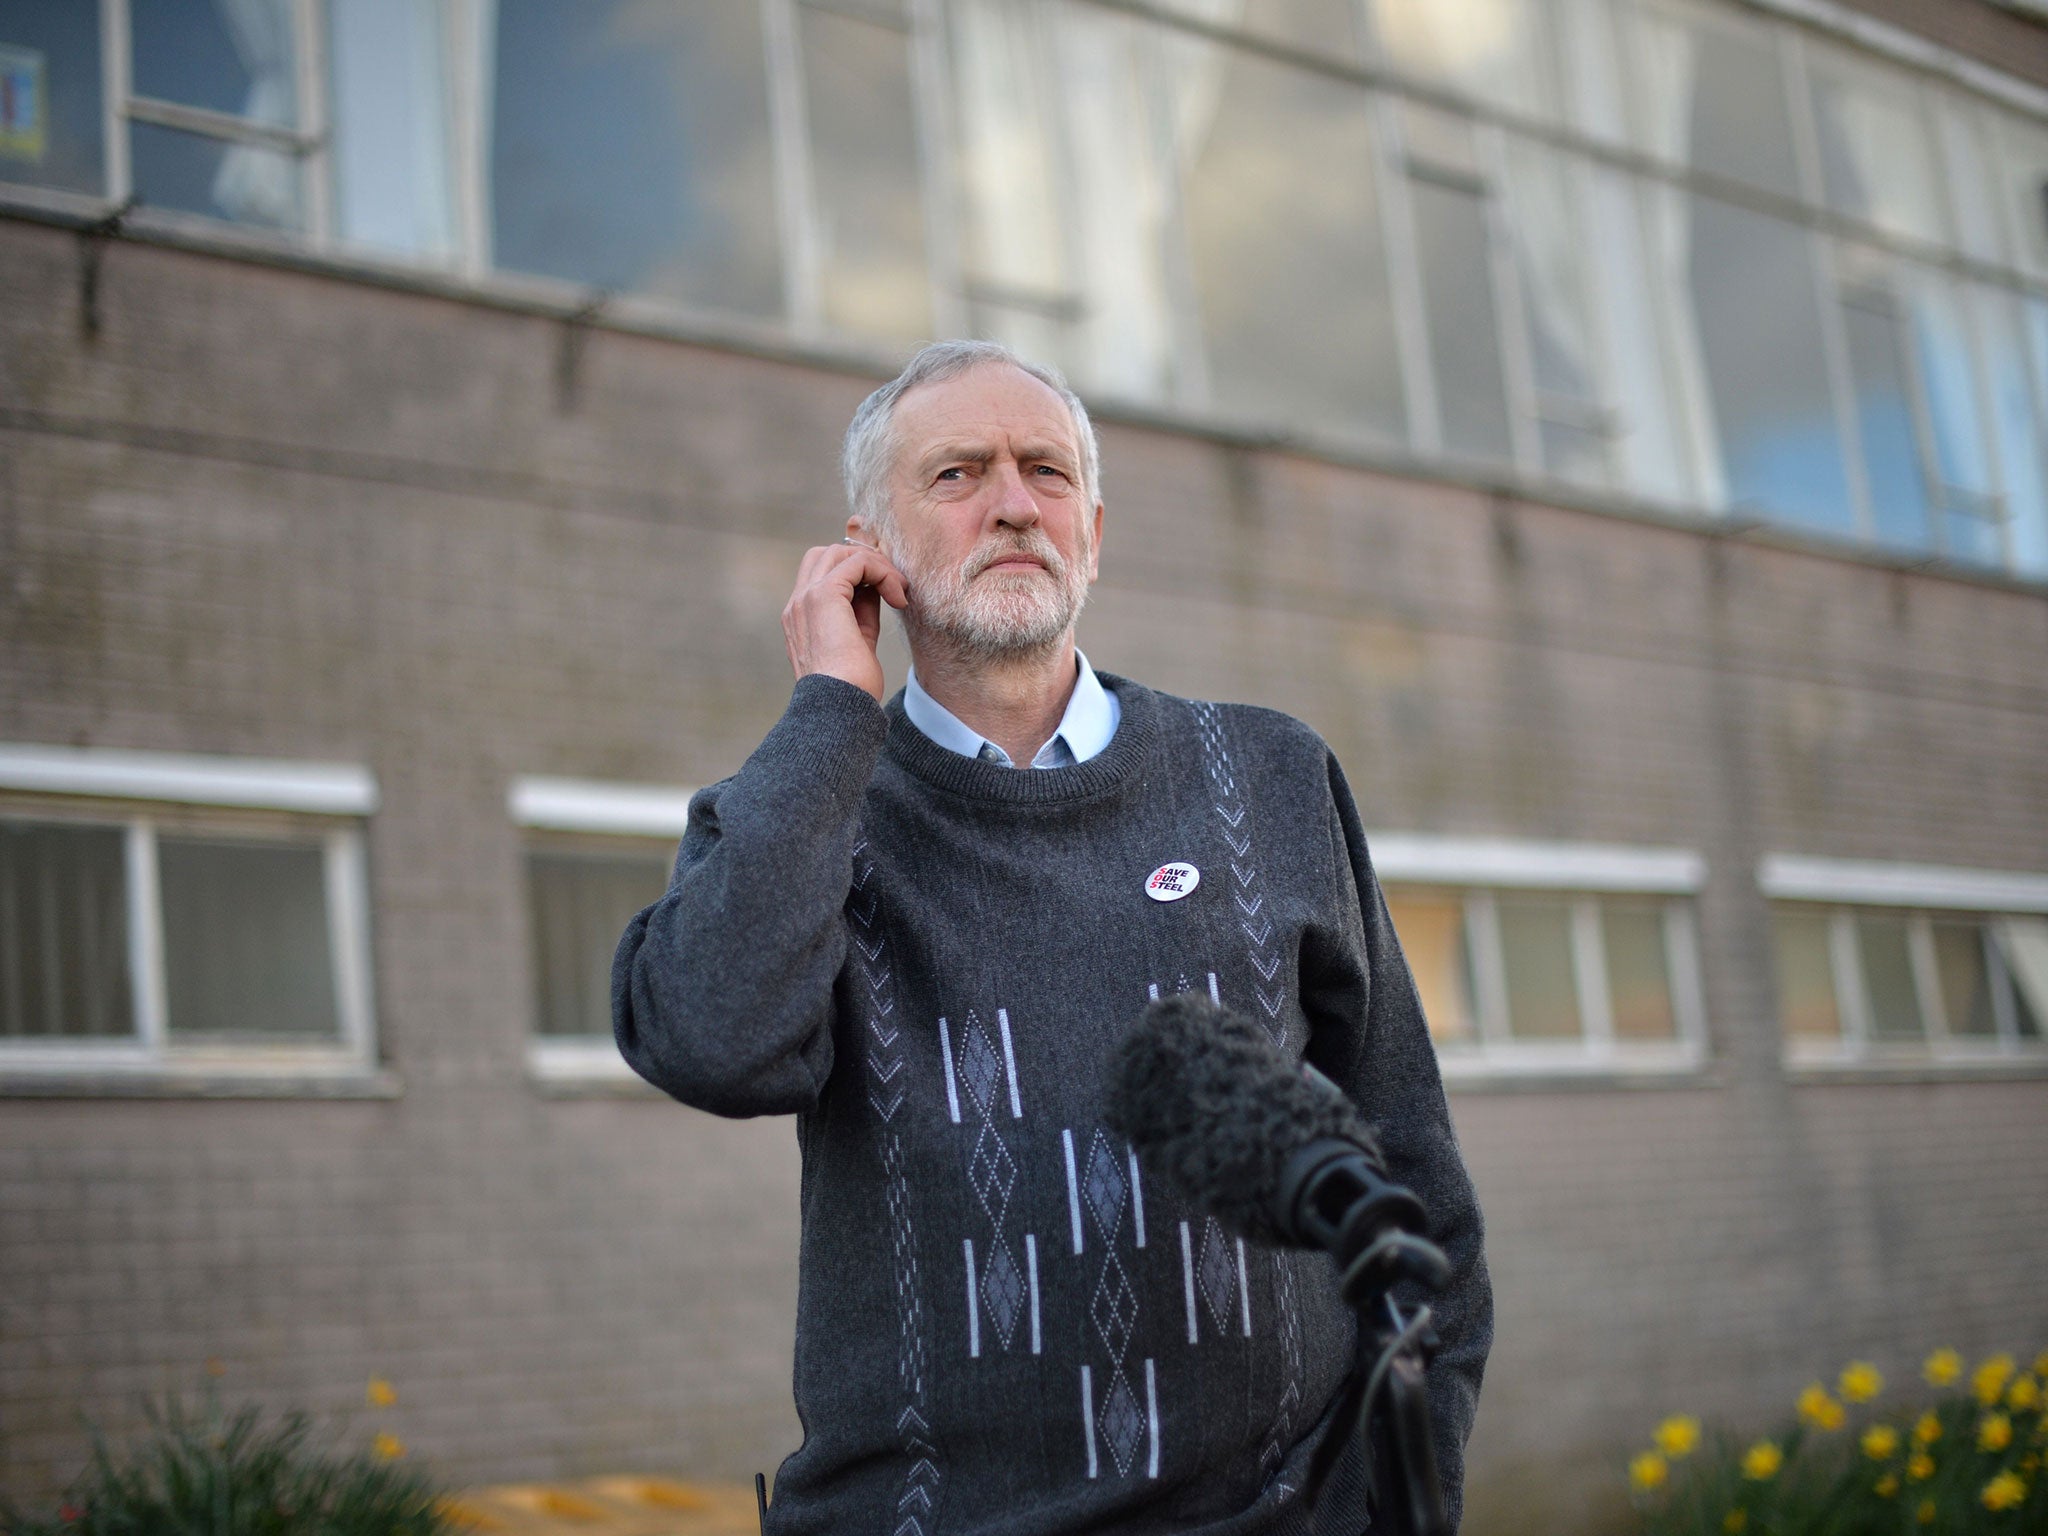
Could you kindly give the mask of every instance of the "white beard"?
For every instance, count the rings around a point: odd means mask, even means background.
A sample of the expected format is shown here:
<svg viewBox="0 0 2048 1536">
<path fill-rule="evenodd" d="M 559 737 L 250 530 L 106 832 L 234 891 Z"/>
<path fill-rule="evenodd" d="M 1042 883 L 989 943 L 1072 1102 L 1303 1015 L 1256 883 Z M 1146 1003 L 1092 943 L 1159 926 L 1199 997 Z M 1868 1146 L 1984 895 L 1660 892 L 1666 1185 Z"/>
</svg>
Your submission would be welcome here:
<svg viewBox="0 0 2048 1536">
<path fill-rule="evenodd" d="M 914 570 L 899 560 L 907 578 L 909 605 L 904 614 L 905 628 L 915 644 L 935 643 L 967 660 L 991 661 L 1021 658 L 1054 649 L 1071 629 L 1086 599 L 1085 546 L 1078 562 L 1066 562 L 1042 532 L 1035 528 L 981 545 L 955 570 Z M 989 565 L 1020 553 L 1043 562 L 1044 570 L 984 574 Z"/>
</svg>

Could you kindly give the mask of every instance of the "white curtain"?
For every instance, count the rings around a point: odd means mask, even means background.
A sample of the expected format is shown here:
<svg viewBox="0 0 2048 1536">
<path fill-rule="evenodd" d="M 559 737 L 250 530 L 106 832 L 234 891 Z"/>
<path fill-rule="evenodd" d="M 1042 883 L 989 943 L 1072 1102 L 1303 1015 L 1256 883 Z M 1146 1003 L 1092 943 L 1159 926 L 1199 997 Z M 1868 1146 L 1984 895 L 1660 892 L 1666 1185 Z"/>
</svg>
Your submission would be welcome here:
<svg viewBox="0 0 2048 1536">
<path fill-rule="evenodd" d="M 251 84 L 241 115 L 259 123 L 292 127 L 296 114 L 294 39 L 289 0 L 212 0 Z M 234 220 L 287 227 L 299 222 L 297 159 L 272 149 L 235 143 L 224 152 L 210 191 L 214 202 Z"/>
<path fill-rule="evenodd" d="M 442 86 L 444 53 L 441 0 L 329 0 L 336 226 L 343 239 L 385 249 L 438 257 L 452 252 L 455 240 Z"/>
</svg>

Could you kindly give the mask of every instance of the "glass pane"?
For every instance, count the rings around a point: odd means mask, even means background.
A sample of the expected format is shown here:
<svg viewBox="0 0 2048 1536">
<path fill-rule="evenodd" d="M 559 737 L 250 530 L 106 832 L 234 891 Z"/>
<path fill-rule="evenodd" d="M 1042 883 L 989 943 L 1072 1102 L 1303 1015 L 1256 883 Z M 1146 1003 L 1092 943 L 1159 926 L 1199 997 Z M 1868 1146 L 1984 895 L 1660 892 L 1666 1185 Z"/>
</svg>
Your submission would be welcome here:
<svg viewBox="0 0 2048 1536">
<path fill-rule="evenodd" d="M 1863 982 L 1870 1011 L 1870 1035 L 1875 1040 L 1923 1041 L 1925 1037 L 1910 954 L 1907 919 L 1885 915 L 1859 914 L 1854 920 Z"/>
<path fill-rule="evenodd" d="M 2048 275 L 2048 129 L 2010 114 L 1999 116 L 1997 137 L 2003 176 L 2003 200 L 2020 264 L 2038 275 Z"/>
<path fill-rule="evenodd" d="M 1919 448 L 1902 321 L 1888 292 L 1880 286 L 1866 294 L 1846 294 L 1843 320 L 1875 536 L 1883 543 L 1922 551 L 1934 547 L 1934 515 L 1928 477 Z"/>
<path fill-rule="evenodd" d="M 1694 486 L 1678 401 L 1666 355 L 1667 324 L 1678 317 L 1678 306 L 1662 306 L 1636 184 L 1620 174 L 1600 168 L 1588 168 L 1590 234 L 1583 251 L 1594 264 L 1593 291 L 1601 316 L 1611 373 L 1609 400 L 1625 484 L 1646 496 L 1673 503 L 1704 499 Z"/>
<path fill-rule="evenodd" d="M 223 112 L 283 128 L 297 125 L 292 0 L 130 0 L 133 88 L 137 95 Z"/>
<path fill-rule="evenodd" d="M 1068 365 L 1083 387 L 1132 399 L 1165 399 L 1175 383 L 1174 337 L 1166 255 L 1174 201 L 1174 175 L 1162 100 L 1147 92 L 1145 81 L 1156 77 L 1172 90 L 1173 72 L 1157 68 L 1161 54 L 1181 45 L 1168 29 L 1083 4 L 1061 8 L 1057 75 L 1070 84 L 1063 97 L 1074 154 L 1063 204 L 1074 210 L 1071 232 L 1078 271 L 1085 274 L 1086 298 L 1070 335 Z"/>
<path fill-rule="evenodd" d="M 2016 1027 L 2021 1037 L 2038 1040 L 2043 1036 L 2044 1022 L 2048 1022 L 2048 917 L 2010 917 L 1993 920 L 1992 929 L 1998 956 L 2011 980 L 2016 1014 Z"/>
<path fill-rule="evenodd" d="M 1833 207 L 1901 234 L 1938 242 L 1947 240 L 1946 222 L 1942 216 L 1933 149 L 1917 89 L 1912 83 L 1845 58 L 1816 50 L 1811 55 L 1810 78 L 1825 195 Z"/>
<path fill-rule="evenodd" d="M 1636 104 L 1649 149 L 1663 157 L 1793 196 L 1799 191 L 1783 69 L 1772 31 L 1744 26 L 1692 10 L 1679 13 L 1639 9 L 1639 61 Z"/>
<path fill-rule="evenodd" d="M 1461 0 L 1450 5 L 1441 0 L 1375 0 L 1374 13 L 1378 43 L 1387 62 L 1404 72 L 1464 90 L 1487 101 L 1533 113 L 1553 112 L 1556 95 L 1546 42 L 1540 30 L 1548 0 Z"/>
<path fill-rule="evenodd" d="M 1941 165 L 1959 245 L 1967 253 L 1988 261 L 2005 261 L 2006 253 L 1992 181 L 1995 165 L 1987 123 L 1977 108 L 1951 98 L 1939 102 L 1938 121 L 1942 155 Z"/>
<path fill-rule="evenodd" d="M 931 316 L 920 164 L 909 74 L 909 38 L 905 31 L 804 7 L 799 14 L 825 318 L 836 329 L 899 341 L 916 341 L 930 336 Z"/>
<path fill-rule="evenodd" d="M 1477 1036 L 1465 982 L 1463 903 L 1456 895 L 1391 889 L 1386 892 L 1389 910 L 1419 995 L 1432 1039 L 1439 1044 L 1472 1042 Z"/>
<path fill-rule="evenodd" d="M 1214 0 L 1158 0 L 1161 9 L 1180 12 L 1198 21 L 1213 23 L 1223 21 L 1252 35 L 1269 38 L 1341 60 L 1352 61 L 1360 57 L 1354 0 L 1228 0 L 1220 8 Z"/>
<path fill-rule="evenodd" d="M 1510 1033 L 1516 1039 L 1578 1039 L 1582 1029 L 1570 934 L 1571 908 L 1568 899 L 1542 896 L 1502 894 L 1496 901 L 1506 979 Z"/>
<path fill-rule="evenodd" d="M 260 842 L 201 841 L 164 837 L 158 842 L 169 1029 L 174 1035 L 267 1036 L 334 1039 L 339 1035 L 335 976 L 324 884 L 324 854 L 319 847 Z"/>
<path fill-rule="evenodd" d="M 39 185 L 97 195 L 105 191 L 99 9 L 69 0 L 12 0 L 0 14 L 0 181 Z"/>
<path fill-rule="evenodd" d="M 132 1037 L 134 1027 L 127 949 L 123 831 L 115 828 L 87 828 L 0 822 L 0 1038 Z"/>
<path fill-rule="evenodd" d="M 1948 1033 L 1961 1037 L 1995 1037 L 1996 1023 L 1986 962 L 1986 934 L 1982 923 L 1938 921 L 1931 924 L 1938 976 Z"/>
<path fill-rule="evenodd" d="M 135 121 L 129 128 L 133 186 L 146 205 L 272 228 L 297 229 L 302 223 L 299 162 L 291 154 Z"/>
<path fill-rule="evenodd" d="M 1605 435 L 1592 429 L 1607 420 L 1596 357 L 1597 339 L 1581 262 L 1588 258 L 1573 167 L 1551 152 L 1517 140 L 1508 144 L 1505 195 L 1538 403 L 1544 468 L 1552 474 L 1596 486 L 1608 483 Z M 1574 407 L 1563 420 L 1545 404 L 1551 398 Z"/>
<path fill-rule="evenodd" d="M 1483 199 L 1472 193 L 1416 177 L 1412 182 L 1418 260 L 1423 280 L 1427 328 L 1446 453 L 1459 457 L 1508 463 L 1513 455 L 1490 266 L 1490 242 Z"/>
<path fill-rule="evenodd" d="M 535 958 L 536 1028 L 546 1036 L 611 1036 L 610 976 L 613 956 L 628 920 L 663 893 L 669 872 L 668 858 L 654 853 L 626 855 L 534 850 L 527 857 L 529 904 Z"/>
<path fill-rule="evenodd" d="M 782 311 L 783 289 L 761 20 L 754 0 L 699 0 L 691 5 L 655 6 L 624 0 L 500 0 L 497 11 L 493 109 L 489 133 L 494 254 L 497 266 L 704 307 L 775 316 Z"/>
<path fill-rule="evenodd" d="M 1839 1041 L 1842 1033 L 1830 948 L 1831 917 L 1826 912 L 1794 908 L 1774 909 L 1779 1018 L 1785 1034 L 1791 1037 Z"/>
<path fill-rule="evenodd" d="M 1691 228 L 1671 231 L 1688 251 L 1690 311 L 1682 317 L 1689 353 L 1703 362 L 1729 502 L 1761 516 L 1845 534 L 1857 531 L 1826 366 L 1809 235 L 1793 225 L 1706 197 L 1685 199 Z"/>
<path fill-rule="evenodd" d="M 1566 118 L 1586 133 L 1612 144 L 1627 138 L 1627 119 L 1615 17 L 1608 0 L 1552 0 Z"/>
<path fill-rule="evenodd" d="M 1617 1040 L 1671 1040 L 1677 1035 L 1665 941 L 1665 912 L 1655 903 L 1627 903 L 1603 898 L 1601 908 L 1613 1030 Z"/>
<path fill-rule="evenodd" d="M 1213 398 L 1225 407 L 1286 425 L 1311 424 L 1388 441 L 1405 440 L 1405 419 L 1374 180 L 1368 97 L 1354 87 L 1235 51 L 1202 44 L 1190 50 L 1195 69 L 1173 71 L 1191 264 Z"/>
<path fill-rule="evenodd" d="M 2014 561 L 2021 569 L 2037 571 L 2048 565 L 2048 478 L 2044 478 L 2044 451 L 2048 451 L 2048 415 L 2042 411 L 2027 357 L 2026 321 L 2021 302 L 2011 293 L 1984 285 L 1971 285 L 1978 334 L 1985 343 L 1985 366 L 1990 392 L 1989 410 L 1995 438 L 1997 465 Z"/>
<path fill-rule="evenodd" d="M 1083 311 L 1078 279 L 1070 261 L 1057 94 L 1040 83 L 1054 74 L 1042 28 L 1044 9 L 1028 0 L 962 0 L 949 9 L 956 148 L 965 222 L 960 241 L 973 328 L 1034 358 L 1066 367 L 1070 327 Z"/>
<path fill-rule="evenodd" d="M 342 239 L 382 249 L 431 256 L 451 254 L 455 243 L 445 126 L 442 9 L 410 0 L 329 0 L 334 206 L 337 229 Z"/>
<path fill-rule="evenodd" d="M 1978 393 L 1971 336 L 1956 287 L 1946 276 L 1927 268 L 1909 267 L 1908 291 L 1921 381 L 1927 400 L 1938 470 L 1945 485 L 1983 494 L 1992 490 L 1982 403 Z"/>
</svg>

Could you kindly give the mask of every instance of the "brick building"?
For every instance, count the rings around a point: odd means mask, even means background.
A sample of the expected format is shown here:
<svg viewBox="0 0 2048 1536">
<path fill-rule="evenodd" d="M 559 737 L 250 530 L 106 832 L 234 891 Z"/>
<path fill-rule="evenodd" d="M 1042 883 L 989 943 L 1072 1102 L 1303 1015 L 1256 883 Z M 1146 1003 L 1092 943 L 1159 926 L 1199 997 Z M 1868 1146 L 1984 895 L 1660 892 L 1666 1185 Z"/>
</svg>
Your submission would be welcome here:
<svg viewBox="0 0 2048 1536">
<path fill-rule="evenodd" d="M 79 1411 L 125 1431 L 139 1392 L 195 1388 L 213 1361 L 229 1395 L 343 1408 L 379 1373 L 401 1396 L 374 1418 L 458 1480 L 636 1470 L 741 1476 L 788 1452 L 796 1152 L 787 1123 L 719 1123 L 633 1085 L 609 1048 L 601 975 L 622 916 L 659 890 L 689 788 L 730 773 L 778 714 L 789 681 L 776 620 L 801 548 L 837 533 L 836 442 L 854 404 L 920 335 L 990 333 L 1068 368 L 1102 420 L 1109 520 L 1083 642 L 1098 663 L 1178 692 L 1287 708 L 1327 736 L 1350 772 L 1426 1000 L 1492 1236 L 1500 1337 L 1473 1445 L 1469 1530 L 1583 1532 L 1616 1519 L 1621 1456 L 1675 1409 L 1756 1423 L 1854 1353 L 1905 1379 L 1923 1350 L 2047 1344 L 2048 1047 L 2048 28 L 1981 0 L 1581 0 L 727 1 L 699 6 L 371 0 L 14 2 L 0 12 L 0 1348 L 0 1488 L 45 1497 L 83 1461 Z"/>
</svg>

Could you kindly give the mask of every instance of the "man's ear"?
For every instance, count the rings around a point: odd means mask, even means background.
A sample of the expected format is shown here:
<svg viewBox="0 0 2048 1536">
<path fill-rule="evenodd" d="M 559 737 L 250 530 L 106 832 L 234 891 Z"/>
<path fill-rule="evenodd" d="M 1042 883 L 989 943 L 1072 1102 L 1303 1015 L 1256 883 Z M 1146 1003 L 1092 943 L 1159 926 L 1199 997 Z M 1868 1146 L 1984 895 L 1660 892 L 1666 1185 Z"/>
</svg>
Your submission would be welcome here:
<svg viewBox="0 0 2048 1536">
<path fill-rule="evenodd" d="M 879 549 L 879 543 L 862 519 L 855 515 L 848 515 L 845 526 L 846 537 L 849 541 Z"/>
<path fill-rule="evenodd" d="M 1090 546 L 1090 555 L 1088 578 L 1092 584 L 1099 576 L 1099 565 L 1103 530 L 1104 504 L 1098 500 L 1093 508 L 1092 521 L 1093 525 Z"/>
</svg>

